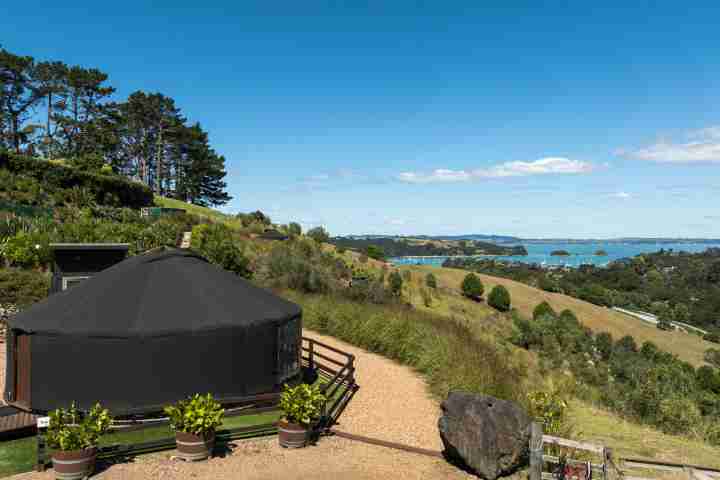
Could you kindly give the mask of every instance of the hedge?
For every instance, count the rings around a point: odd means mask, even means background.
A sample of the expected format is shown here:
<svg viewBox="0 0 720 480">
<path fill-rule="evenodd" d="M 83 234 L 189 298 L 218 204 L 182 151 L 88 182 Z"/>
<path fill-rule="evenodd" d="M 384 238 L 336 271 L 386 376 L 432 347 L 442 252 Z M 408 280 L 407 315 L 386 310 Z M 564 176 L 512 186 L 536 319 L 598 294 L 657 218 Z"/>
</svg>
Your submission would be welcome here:
<svg viewBox="0 0 720 480">
<path fill-rule="evenodd" d="M 32 177 L 46 186 L 62 189 L 69 189 L 75 187 L 85 188 L 93 194 L 97 203 L 103 205 L 122 206 L 136 209 L 141 207 L 153 205 L 153 194 L 150 188 L 142 184 L 133 182 L 119 176 L 90 173 L 75 168 L 53 163 L 43 160 L 14 154 L 6 152 L 0 152 L 0 167 L 14 173 Z"/>
</svg>

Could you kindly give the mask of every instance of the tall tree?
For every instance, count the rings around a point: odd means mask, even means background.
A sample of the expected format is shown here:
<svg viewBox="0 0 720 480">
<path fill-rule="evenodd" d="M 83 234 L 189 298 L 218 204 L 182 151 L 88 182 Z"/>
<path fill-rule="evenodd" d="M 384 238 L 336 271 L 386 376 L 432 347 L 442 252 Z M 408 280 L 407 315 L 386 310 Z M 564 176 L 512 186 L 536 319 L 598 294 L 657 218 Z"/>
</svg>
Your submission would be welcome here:
<svg viewBox="0 0 720 480">
<path fill-rule="evenodd" d="M 68 66 L 61 62 L 42 62 L 37 64 L 33 76 L 38 88 L 45 98 L 45 106 L 46 114 L 45 119 L 44 134 L 41 143 L 41 147 L 47 157 L 52 158 L 57 146 L 56 136 L 58 127 L 55 116 L 55 112 L 62 110 L 65 106 L 67 94 L 67 84 Z"/>
<path fill-rule="evenodd" d="M 20 153 L 22 146 L 28 143 L 37 126 L 24 124 L 31 116 L 33 110 L 44 96 L 44 92 L 39 88 L 34 80 L 35 70 L 35 63 L 32 57 L 15 55 L 4 49 L 0 49 L 0 115 L 3 119 L 1 125 L 0 142 Z"/>
</svg>

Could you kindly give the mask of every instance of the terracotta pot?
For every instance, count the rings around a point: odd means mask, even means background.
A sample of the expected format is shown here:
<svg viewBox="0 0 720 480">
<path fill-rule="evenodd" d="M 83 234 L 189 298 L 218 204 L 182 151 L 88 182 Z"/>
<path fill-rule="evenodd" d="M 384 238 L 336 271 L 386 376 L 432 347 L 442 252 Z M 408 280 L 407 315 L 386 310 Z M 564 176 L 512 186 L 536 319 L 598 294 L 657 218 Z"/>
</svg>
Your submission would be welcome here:
<svg viewBox="0 0 720 480">
<path fill-rule="evenodd" d="M 97 453 L 97 448 L 93 447 L 87 449 L 71 451 L 55 451 L 52 455 L 53 468 L 55 472 L 56 479 L 61 480 L 77 480 L 85 478 L 91 475 L 94 471 Z"/>
<path fill-rule="evenodd" d="M 290 423 L 284 420 L 278 421 L 278 437 L 280 446 L 287 448 L 302 448 L 308 445 L 309 439 L 309 428 L 300 424 Z"/>
<path fill-rule="evenodd" d="M 186 460 L 191 461 L 205 460 L 211 456 L 215 445 L 215 432 L 209 432 L 204 435 L 196 435 L 191 433 L 181 432 L 176 432 L 176 441 L 178 456 Z"/>
</svg>

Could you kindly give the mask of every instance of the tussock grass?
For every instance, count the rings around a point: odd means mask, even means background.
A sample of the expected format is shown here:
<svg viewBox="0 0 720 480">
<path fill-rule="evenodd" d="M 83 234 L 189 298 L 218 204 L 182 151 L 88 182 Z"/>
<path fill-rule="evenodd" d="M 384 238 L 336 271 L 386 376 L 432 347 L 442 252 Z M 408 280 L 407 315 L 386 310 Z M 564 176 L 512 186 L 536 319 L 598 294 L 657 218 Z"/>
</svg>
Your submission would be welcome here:
<svg viewBox="0 0 720 480">
<path fill-rule="evenodd" d="M 518 360 L 511 345 L 497 339 L 485 337 L 481 331 L 463 322 L 454 321 L 399 305 L 378 305 L 359 303 L 330 296 L 300 294 L 296 292 L 284 292 L 285 296 L 303 306 L 305 326 L 321 333 L 325 333 L 412 367 L 426 376 L 431 391 L 441 399 L 451 390 L 461 390 L 487 394 L 524 404 L 526 371 L 523 362 Z"/>
</svg>

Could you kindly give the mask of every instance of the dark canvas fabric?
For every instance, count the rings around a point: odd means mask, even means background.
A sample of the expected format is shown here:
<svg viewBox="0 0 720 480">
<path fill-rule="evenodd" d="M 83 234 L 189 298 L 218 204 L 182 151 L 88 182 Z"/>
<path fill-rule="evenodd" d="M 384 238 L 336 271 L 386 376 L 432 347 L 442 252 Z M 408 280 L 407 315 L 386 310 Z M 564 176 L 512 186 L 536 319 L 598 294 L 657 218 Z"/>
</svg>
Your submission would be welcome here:
<svg viewBox="0 0 720 480">
<path fill-rule="evenodd" d="M 69 289 L 51 296 L 14 317 L 10 327 L 30 333 L 41 333 L 101 337 L 133 338 L 143 336 L 158 336 L 221 329 L 236 326 L 281 322 L 300 315 L 300 307 L 210 263 L 192 252 L 171 249 L 163 252 L 132 257 Z"/>
<path fill-rule="evenodd" d="M 130 258 L 63 292 L 54 295 L 12 318 L 11 328 L 31 334 L 31 408 L 43 412 L 75 402 L 84 409 L 99 401 L 115 414 L 155 411 L 165 405 L 195 393 L 210 393 L 222 400 L 275 391 L 279 386 L 286 364 L 299 366 L 296 358 L 282 358 L 278 344 L 279 328 L 290 323 L 297 332 L 295 338 L 300 342 L 301 311 L 298 306 L 213 265 L 191 252 L 174 249 Z"/>
</svg>

